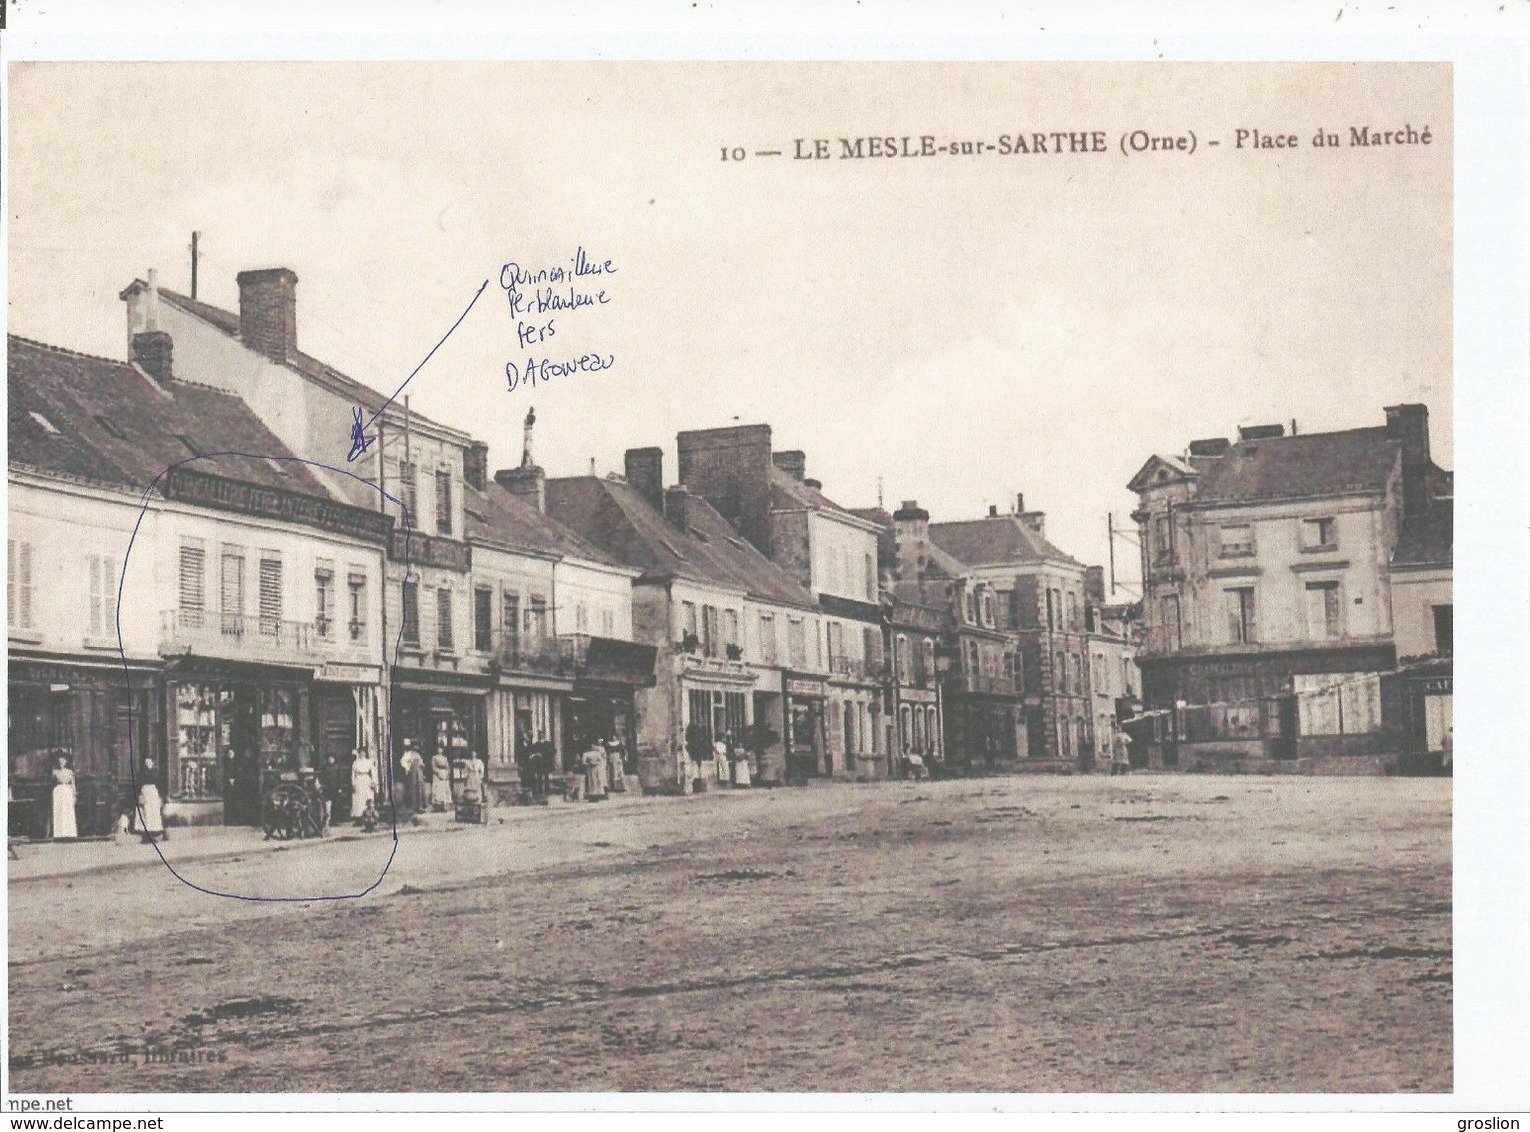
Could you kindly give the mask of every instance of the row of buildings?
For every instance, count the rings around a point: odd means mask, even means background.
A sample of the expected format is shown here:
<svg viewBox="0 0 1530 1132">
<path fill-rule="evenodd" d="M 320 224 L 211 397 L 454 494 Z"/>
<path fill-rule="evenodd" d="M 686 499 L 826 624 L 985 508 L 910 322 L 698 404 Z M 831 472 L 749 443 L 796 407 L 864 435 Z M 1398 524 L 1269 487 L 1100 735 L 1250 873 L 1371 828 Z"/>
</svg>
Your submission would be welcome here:
<svg viewBox="0 0 1530 1132">
<path fill-rule="evenodd" d="M 131 780 L 152 773 L 174 821 L 255 823 L 269 776 L 310 766 L 343 783 L 352 751 L 482 757 L 498 793 L 513 795 L 521 758 L 535 746 L 564 766 L 593 743 L 618 740 L 631 777 L 648 790 L 690 789 L 718 740 L 750 753 L 758 780 L 897 776 L 915 753 L 937 770 L 1087 768 L 1124 723 L 1140 761 L 1191 768 L 1445 766 L 1450 758 L 1451 477 L 1431 462 L 1424 406 L 1393 407 L 1383 427 L 1297 436 L 1275 425 L 1150 458 L 1129 486 L 1139 497 L 1143 602 L 1108 605 L 1103 576 L 1048 541 L 1044 515 L 1024 503 L 967 521 L 936 521 L 913 499 L 894 510 L 842 507 L 809 474 L 804 452 L 776 450 L 766 424 L 680 432 L 672 478 L 659 446 L 627 450 L 620 473 L 549 479 L 534 459 L 534 414 L 525 417 L 519 465 L 491 472 L 484 441 L 426 418 L 298 349 L 295 275 L 276 269 L 240 273 L 237 313 L 135 279 L 125 290 L 127 361 L 9 338 L 8 633 L 12 833 L 38 832 L 57 754 L 73 759 L 84 832 L 104 832 L 126 807 Z M 351 433 L 358 414 L 368 424 L 355 460 L 313 461 Z"/>
<path fill-rule="evenodd" d="M 514 793 L 520 759 L 535 745 L 564 766 L 592 744 L 616 738 L 644 789 L 685 789 L 710 766 L 697 757 L 720 741 L 749 751 L 764 782 L 815 776 L 890 777 L 915 753 L 937 767 L 1072 764 L 1092 749 L 1135 683 L 1128 630 L 1104 616 L 1102 579 L 1045 540 L 1042 515 L 1022 508 L 969 523 L 935 523 L 911 500 L 896 512 L 840 507 L 807 474 L 804 453 L 774 451 L 768 425 L 680 433 L 676 482 L 666 482 L 662 448 L 631 449 L 620 474 L 549 480 L 533 456 L 534 415 L 525 418 L 519 466 L 490 472 L 485 442 L 425 417 L 298 349 L 295 274 L 276 269 L 240 273 L 237 313 L 159 287 L 153 273 L 126 286 L 127 361 L 97 357 L 13 336 L 8 341 L 8 673 L 12 832 L 39 833 L 56 757 L 68 755 L 77 774 L 81 832 L 105 832 L 127 807 L 132 780 L 155 777 L 173 822 L 256 823 L 271 775 L 312 767 L 339 783 L 356 748 L 396 758 L 406 746 L 456 759 L 477 753 L 501 794 Z M 329 464 L 310 458 L 349 436 L 358 411 L 369 423 L 359 457 Z"/>
</svg>

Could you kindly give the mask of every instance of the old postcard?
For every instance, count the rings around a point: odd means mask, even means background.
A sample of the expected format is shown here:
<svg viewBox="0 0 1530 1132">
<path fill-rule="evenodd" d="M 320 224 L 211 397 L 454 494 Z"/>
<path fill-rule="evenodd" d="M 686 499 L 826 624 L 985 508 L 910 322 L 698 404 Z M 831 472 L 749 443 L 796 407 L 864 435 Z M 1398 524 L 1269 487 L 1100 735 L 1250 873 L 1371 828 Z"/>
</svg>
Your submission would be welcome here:
<svg viewBox="0 0 1530 1132">
<path fill-rule="evenodd" d="M 632 1094 L 1449 1094 L 1454 1090 L 1452 777 L 1503 753 L 1455 743 L 1453 254 L 1457 71 L 1450 62 L 30 62 L 9 69 L 8 334 L 8 1075 L 14 1094 Z"/>
</svg>

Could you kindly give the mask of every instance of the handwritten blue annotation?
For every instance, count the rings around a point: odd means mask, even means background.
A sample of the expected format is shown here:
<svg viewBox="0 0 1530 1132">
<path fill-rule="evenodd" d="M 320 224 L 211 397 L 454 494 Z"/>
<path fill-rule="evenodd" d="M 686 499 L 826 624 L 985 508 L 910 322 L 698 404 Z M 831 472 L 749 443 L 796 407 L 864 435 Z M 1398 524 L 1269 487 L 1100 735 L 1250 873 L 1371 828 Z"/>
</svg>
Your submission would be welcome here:
<svg viewBox="0 0 1530 1132">
<path fill-rule="evenodd" d="M 566 326 L 560 328 L 558 318 L 584 311 L 595 311 L 610 304 L 613 298 L 606 284 L 619 269 L 610 258 L 593 259 L 581 244 L 569 260 L 545 266 L 527 266 L 513 260 L 502 264 L 499 281 L 516 326 L 517 344 L 522 350 L 552 342 Z M 591 350 L 559 358 L 528 355 L 522 365 L 510 360 L 504 365 L 508 391 L 580 372 L 593 373 L 611 368 L 616 360 L 615 354 Z"/>
</svg>

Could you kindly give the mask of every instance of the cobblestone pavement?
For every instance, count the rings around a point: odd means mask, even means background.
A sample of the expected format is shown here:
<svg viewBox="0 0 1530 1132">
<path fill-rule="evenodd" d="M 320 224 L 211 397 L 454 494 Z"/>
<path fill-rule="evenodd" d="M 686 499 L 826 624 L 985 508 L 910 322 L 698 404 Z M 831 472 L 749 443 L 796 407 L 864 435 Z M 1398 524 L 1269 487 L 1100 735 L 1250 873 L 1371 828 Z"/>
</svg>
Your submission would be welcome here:
<svg viewBox="0 0 1530 1132">
<path fill-rule="evenodd" d="M 10 1083 L 16 1091 L 1148 1091 L 1449 1092 L 1451 1084 L 1450 782 L 1438 780 L 1141 776 L 1122 779 L 1025 777 L 924 784 L 837 785 L 504 812 L 491 825 L 406 832 L 383 879 L 364 899 L 271 903 L 209 897 L 177 881 L 156 861 L 10 878 Z M 177 867 L 193 883 L 245 896 L 358 892 L 378 878 L 394 842 L 383 835 L 185 858 Z"/>
</svg>

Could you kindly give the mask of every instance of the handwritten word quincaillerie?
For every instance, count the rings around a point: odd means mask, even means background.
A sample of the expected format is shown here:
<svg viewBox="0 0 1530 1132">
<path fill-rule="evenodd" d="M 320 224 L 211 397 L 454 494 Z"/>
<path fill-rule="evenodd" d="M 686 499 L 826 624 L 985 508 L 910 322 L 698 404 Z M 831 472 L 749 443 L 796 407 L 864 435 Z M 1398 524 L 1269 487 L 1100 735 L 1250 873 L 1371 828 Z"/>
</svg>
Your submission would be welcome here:
<svg viewBox="0 0 1530 1132">
<path fill-rule="evenodd" d="M 569 260 L 546 265 L 527 265 L 514 261 L 503 263 L 499 281 L 516 327 L 517 345 L 523 349 L 546 344 L 569 332 L 569 316 L 596 311 L 610 304 L 613 298 L 608 288 L 609 278 L 619 270 L 610 258 L 594 259 L 581 245 Z M 583 350 L 563 358 L 527 356 L 522 366 L 510 360 L 505 366 L 508 390 L 579 372 L 596 372 L 611 368 L 616 355 L 595 350 Z"/>
</svg>

